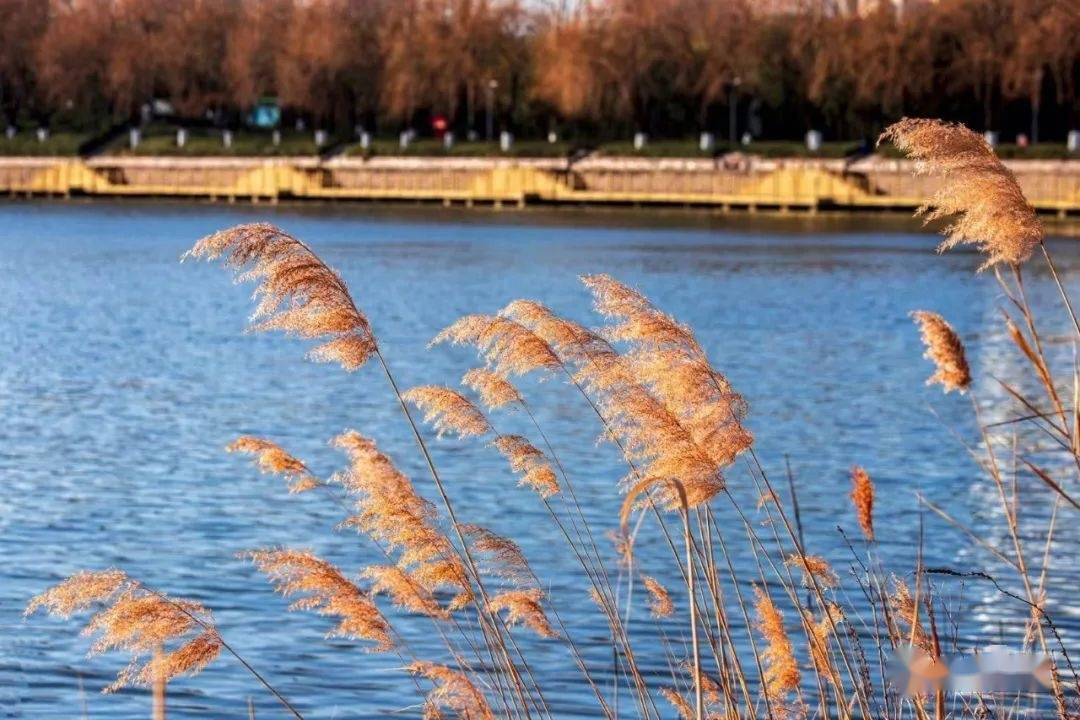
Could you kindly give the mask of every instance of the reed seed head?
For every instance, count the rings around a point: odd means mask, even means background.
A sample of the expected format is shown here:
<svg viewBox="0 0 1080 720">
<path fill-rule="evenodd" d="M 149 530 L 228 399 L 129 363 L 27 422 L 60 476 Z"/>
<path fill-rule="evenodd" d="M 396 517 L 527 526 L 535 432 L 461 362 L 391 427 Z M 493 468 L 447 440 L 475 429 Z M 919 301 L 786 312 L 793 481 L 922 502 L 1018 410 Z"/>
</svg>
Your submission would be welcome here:
<svg viewBox="0 0 1080 720">
<path fill-rule="evenodd" d="M 653 577 L 643 575 L 641 578 L 645 588 L 649 594 L 648 606 L 653 617 L 660 618 L 668 617 L 672 615 L 674 611 L 674 604 L 667 589 L 658 581 Z"/>
<path fill-rule="evenodd" d="M 337 362 L 348 371 L 358 370 L 378 349 L 368 321 L 355 304 L 344 281 L 303 243 L 270 224 L 255 223 L 238 226 L 215 233 L 200 240 L 183 256 L 209 260 L 224 258 L 225 265 L 236 271 L 238 281 L 254 281 L 258 283 L 255 295 L 258 302 L 250 328 L 255 331 L 279 330 L 306 339 L 317 339 L 323 342 L 310 351 L 309 358 L 322 362 Z"/>
<path fill-rule="evenodd" d="M 526 438 L 518 435 L 498 435 L 493 443 L 508 461 L 512 470 L 522 476 L 518 485 L 530 487 L 545 499 L 559 493 L 560 487 L 556 475 L 543 452 L 530 443 Z"/>
<path fill-rule="evenodd" d="M 504 317 L 488 315 L 466 315 L 443 330 L 431 341 L 431 345 L 447 342 L 474 346 L 495 373 L 503 377 L 526 374 L 534 371 L 549 372 L 560 368 L 561 364 L 553 349 L 537 335 L 519 323 Z"/>
<path fill-rule="evenodd" d="M 173 598 L 148 590 L 119 570 L 78 573 L 32 599 L 26 610 L 27 615 L 41 609 L 52 615 L 66 618 L 97 605 L 103 606 L 89 620 L 81 633 L 95 637 L 89 653 L 94 655 L 116 650 L 128 652 L 132 660 L 102 692 L 110 693 L 131 685 L 151 685 L 157 678 L 166 681 L 180 675 L 197 673 L 218 656 L 222 645 L 209 610 L 197 602 Z"/>
<path fill-rule="evenodd" d="M 674 688 L 662 687 L 659 691 L 662 696 L 669 702 L 676 711 L 681 720 L 695 720 L 696 714 L 693 706 L 690 701 Z"/>
<path fill-rule="evenodd" d="M 519 545 L 508 538 L 501 536 L 486 528 L 473 524 L 461 524 L 459 527 L 463 535 L 467 538 L 474 553 L 485 555 L 490 559 L 494 574 L 516 581 L 522 581 L 532 576 L 532 572 L 525 556 Z"/>
<path fill-rule="evenodd" d="M 447 433 L 454 434 L 461 438 L 486 435 L 492 428 L 483 414 L 467 397 L 452 389 L 441 386 L 419 386 L 407 390 L 403 395 L 404 399 L 413 404 L 423 412 L 425 421 L 433 426 L 440 437 Z"/>
<path fill-rule="evenodd" d="M 252 436 L 240 436 L 225 448 L 229 453 L 238 452 L 254 455 L 256 464 L 262 472 L 281 475 L 289 481 L 288 488 L 290 493 L 295 494 L 306 492 L 321 486 L 323 483 L 313 476 L 305 464 L 271 441 Z"/>
<path fill-rule="evenodd" d="M 27 617 L 39 610 L 45 610 L 48 614 L 66 619 L 77 613 L 84 611 L 94 604 L 103 603 L 119 591 L 128 581 L 126 574 L 116 568 L 102 571 L 82 571 L 75 574 L 31 599 L 24 613 Z"/>
<path fill-rule="evenodd" d="M 811 576 L 822 588 L 835 588 L 839 582 L 839 578 L 825 559 L 819 556 L 811 555 L 800 555 L 794 552 L 786 560 L 786 564 L 791 567 L 797 567 L 802 571 L 804 584 L 808 587 L 812 587 Z"/>
<path fill-rule="evenodd" d="M 857 516 L 859 524 L 866 539 L 874 542 L 873 511 L 875 488 L 873 482 L 865 469 L 859 466 L 854 466 L 851 471 L 852 488 L 851 497 Z"/>
<path fill-rule="evenodd" d="M 347 579 L 337 567 L 307 551 L 284 549 L 255 550 L 247 554 L 258 569 L 266 575 L 279 593 L 286 597 L 299 596 L 290 606 L 290 610 L 310 610 L 322 615 L 337 618 L 339 623 L 328 633 L 328 637 L 338 636 L 374 642 L 373 650 L 379 652 L 390 650 L 393 646 L 389 625 L 372 600 L 358 587 Z"/>
<path fill-rule="evenodd" d="M 409 612 L 437 619 L 445 619 L 450 616 L 438 603 L 431 592 L 413 578 L 404 570 L 396 566 L 375 565 L 367 568 L 363 573 L 364 577 L 372 581 L 370 591 L 372 595 L 387 594 L 395 606 Z"/>
<path fill-rule="evenodd" d="M 456 716 L 465 720 L 494 720 L 495 716 L 483 694 L 466 674 L 443 665 L 420 661 L 410 664 L 409 669 L 414 675 L 421 676 L 433 682 L 435 687 L 428 694 L 425 709 L 425 720 L 441 716 L 440 709 L 452 711 Z"/>
<path fill-rule="evenodd" d="M 800 673 L 791 642 L 784 625 L 783 616 L 766 593 L 755 586 L 757 626 L 767 645 L 761 654 L 765 670 L 765 691 L 771 701 L 778 706 L 783 706 L 789 693 L 795 691 L 799 687 Z"/>
<path fill-rule="evenodd" d="M 543 592 L 538 589 L 532 589 L 524 590 L 516 589 L 502 592 L 492 597 L 488 604 L 489 611 L 495 614 L 506 611 L 506 625 L 511 626 L 522 624 L 531 629 L 540 636 L 546 638 L 554 638 L 559 636 L 550 624 L 542 607 Z"/>
<path fill-rule="evenodd" d="M 893 613 L 906 628 L 905 633 L 897 640 L 902 643 L 906 643 L 914 636 L 914 645 L 930 653 L 933 645 L 930 637 L 922 624 L 918 607 L 907 584 L 901 579 L 893 577 L 893 593 L 888 596 L 888 603 Z"/>
<path fill-rule="evenodd" d="M 980 271 L 998 263 L 1019 264 L 1025 261 L 1042 241 L 1044 232 L 1033 208 L 1026 199 L 1013 173 L 1006 168 L 985 139 L 962 125 L 927 119 L 905 118 L 885 129 L 878 141 L 890 141 L 916 161 L 916 172 L 941 178 L 942 186 L 918 213 L 930 220 L 951 217 L 956 218 L 944 231 L 946 238 L 938 250 L 943 251 L 962 243 L 972 244 L 987 255 Z"/>
<path fill-rule="evenodd" d="M 970 370 L 966 358 L 964 346 L 957 334 L 941 315 L 927 311 L 914 311 L 912 315 L 921 332 L 922 340 L 927 349 L 924 356 L 933 362 L 937 371 L 927 380 L 927 384 L 938 383 L 942 384 L 946 393 L 956 390 L 963 394 L 971 384 Z"/>
<path fill-rule="evenodd" d="M 475 368 L 466 372 L 462 379 L 462 384 L 477 393 L 488 410 L 493 410 L 509 405 L 524 405 L 524 400 L 512 383 L 494 372 L 485 368 Z"/>
</svg>

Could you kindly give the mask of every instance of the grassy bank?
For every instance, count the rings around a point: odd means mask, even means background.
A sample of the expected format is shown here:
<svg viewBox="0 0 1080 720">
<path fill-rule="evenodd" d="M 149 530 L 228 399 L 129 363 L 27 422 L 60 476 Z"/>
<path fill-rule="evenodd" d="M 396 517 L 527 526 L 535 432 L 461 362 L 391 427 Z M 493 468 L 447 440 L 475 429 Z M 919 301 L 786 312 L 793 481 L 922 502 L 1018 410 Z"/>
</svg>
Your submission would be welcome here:
<svg viewBox="0 0 1080 720">
<path fill-rule="evenodd" d="M 496 142 L 459 140 L 447 148 L 439 138 L 420 137 L 402 149 L 396 136 L 376 136 L 365 149 L 357 138 L 328 136 L 324 147 L 317 146 L 312 131 L 283 130 L 276 145 L 271 131 L 235 130 L 228 148 L 224 143 L 222 130 L 211 128 L 188 128 L 185 146 L 177 146 L 177 127 L 157 124 L 144 128 L 138 147 L 130 147 L 128 134 L 122 132 L 98 151 L 105 155 L 151 157 L 255 157 L 337 155 L 349 157 L 405 157 L 562 158 L 581 153 L 594 153 L 601 156 L 637 158 L 685 158 L 706 159 L 737 152 L 771 158 L 811 158 L 838 159 L 858 154 L 861 144 L 858 140 L 823 142 L 818 150 L 811 152 L 803 142 L 791 140 L 764 140 L 745 145 L 718 141 L 712 148 L 702 151 L 697 138 L 651 140 L 637 150 L 631 140 L 615 141 L 560 140 L 551 144 L 544 139 L 517 139 L 506 152 Z M 65 131 L 54 132 L 43 142 L 39 142 L 33 130 L 23 129 L 12 140 L 0 135 L 0 156 L 75 156 L 83 145 L 94 138 L 94 134 Z M 1080 152 L 1069 153 L 1064 143 L 1042 143 L 1034 146 L 1022 147 L 1012 144 L 1001 144 L 996 149 L 998 156 L 1009 159 L 1080 159 Z M 875 150 L 885 157 L 901 157 L 894 148 L 886 147 Z"/>
</svg>

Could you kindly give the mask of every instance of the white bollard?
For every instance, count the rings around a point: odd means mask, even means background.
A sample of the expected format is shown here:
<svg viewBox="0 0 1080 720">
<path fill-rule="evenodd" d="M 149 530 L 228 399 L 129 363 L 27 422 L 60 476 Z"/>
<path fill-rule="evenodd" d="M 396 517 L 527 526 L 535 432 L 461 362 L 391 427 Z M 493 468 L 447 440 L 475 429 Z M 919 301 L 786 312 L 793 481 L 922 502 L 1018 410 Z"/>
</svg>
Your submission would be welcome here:
<svg viewBox="0 0 1080 720">
<path fill-rule="evenodd" d="M 282 139 L 281 132 L 278 128 L 272 131 L 272 143 L 274 147 L 280 147 Z"/>
<path fill-rule="evenodd" d="M 503 152 L 508 152 L 512 147 L 514 138 L 511 132 L 505 131 L 500 132 L 500 150 Z"/>
<path fill-rule="evenodd" d="M 811 152 L 817 152 L 821 149 L 822 143 L 822 135 L 820 131 L 814 130 L 810 130 L 806 133 L 805 140 L 806 148 Z"/>
<path fill-rule="evenodd" d="M 714 135 L 710 132 L 701 132 L 699 139 L 699 150 L 702 152 L 709 152 L 713 150 L 715 140 Z"/>
<path fill-rule="evenodd" d="M 999 139 L 999 132 L 992 130 L 988 130 L 984 132 L 984 138 L 988 145 L 992 148 L 998 147 Z"/>
<path fill-rule="evenodd" d="M 360 134 L 360 143 L 361 149 L 366 151 L 370 149 L 371 145 L 371 134 L 365 131 Z"/>
<path fill-rule="evenodd" d="M 554 144 L 558 142 L 558 134 L 554 131 L 549 131 L 547 135 L 547 142 L 550 144 Z"/>
<path fill-rule="evenodd" d="M 233 134 L 231 130 L 224 130 L 222 136 L 222 142 L 224 147 L 228 149 L 232 147 L 233 138 Z"/>
<path fill-rule="evenodd" d="M 454 133 L 450 131 L 444 133 L 442 140 L 443 148 L 446 150 L 450 150 L 454 145 L 455 140 Z"/>
<path fill-rule="evenodd" d="M 14 139 L 17 133 L 17 128 L 12 125 L 8 125 L 5 131 L 5 135 L 8 140 Z"/>
<path fill-rule="evenodd" d="M 647 135 L 643 132 L 635 132 L 633 139 L 633 146 L 634 150 L 639 151 L 645 147 L 647 143 Z"/>
<path fill-rule="evenodd" d="M 314 141 L 317 147 L 321 147 L 327 144 L 327 132 L 322 129 L 317 129 L 314 134 Z"/>
<path fill-rule="evenodd" d="M 43 127 L 39 127 L 36 132 L 36 136 L 39 143 L 44 143 L 48 139 L 49 135 L 48 129 Z"/>
<path fill-rule="evenodd" d="M 751 145 L 752 141 L 752 135 L 748 132 L 744 132 L 741 138 L 741 143 L 743 146 L 747 146 Z"/>
<path fill-rule="evenodd" d="M 187 142 L 188 136 L 188 131 L 184 128 L 179 128 L 176 133 L 176 146 L 180 148 L 185 147 Z"/>
<path fill-rule="evenodd" d="M 400 149 L 407 149 L 411 143 L 412 137 L 412 130 L 405 130 L 400 133 L 399 138 L 399 145 Z"/>
<path fill-rule="evenodd" d="M 133 150 L 139 146 L 141 139 L 141 132 L 139 128 L 129 128 L 129 148 Z"/>
<path fill-rule="evenodd" d="M 1072 130 L 1068 132 L 1067 141 L 1067 146 L 1068 152 L 1080 152 L 1080 130 Z"/>
</svg>

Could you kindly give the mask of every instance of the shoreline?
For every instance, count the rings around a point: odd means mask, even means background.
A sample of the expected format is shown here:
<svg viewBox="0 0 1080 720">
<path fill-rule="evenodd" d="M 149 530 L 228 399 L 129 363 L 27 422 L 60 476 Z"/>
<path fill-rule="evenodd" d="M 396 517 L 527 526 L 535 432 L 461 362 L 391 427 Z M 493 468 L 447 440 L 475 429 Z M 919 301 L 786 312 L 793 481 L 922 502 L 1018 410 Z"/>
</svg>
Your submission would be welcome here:
<svg viewBox="0 0 1080 720">
<path fill-rule="evenodd" d="M 914 175 L 911 161 L 871 156 L 855 160 L 765 158 L 737 155 L 708 160 L 697 159 L 592 157 L 572 163 L 564 159 L 457 158 L 419 157 L 335 158 L 109 157 L 92 158 L 0 157 L 0 194 L 15 197 L 169 198 L 218 202 L 323 202 L 432 204 L 447 207 L 523 208 L 528 207 L 683 208 L 726 214 L 911 213 L 936 191 L 936 180 Z M 1006 164 L 1014 173 L 1028 198 L 1041 214 L 1065 219 L 1080 216 L 1080 160 L 1007 160 Z"/>
</svg>

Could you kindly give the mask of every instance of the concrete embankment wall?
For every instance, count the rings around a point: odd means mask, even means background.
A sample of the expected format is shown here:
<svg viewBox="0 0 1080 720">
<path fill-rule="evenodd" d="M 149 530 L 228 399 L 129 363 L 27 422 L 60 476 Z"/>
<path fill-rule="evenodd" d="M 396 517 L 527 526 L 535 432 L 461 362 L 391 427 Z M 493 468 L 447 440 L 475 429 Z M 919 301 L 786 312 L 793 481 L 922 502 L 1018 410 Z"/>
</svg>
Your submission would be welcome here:
<svg viewBox="0 0 1080 720">
<path fill-rule="evenodd" d="M 519 160 L 476 158 L 339 158 L 323 161 L 313 158 L 97 158 L 88 160 L 65 158 L 0 158 L 0 192 L 16 196 L 48 196 L 179 197 L 256 201 L 285 199 L 423 201 L 457 204 L 527 205 L 533 203 L 700 206 L 724 209 L 814 211 L 825 209 L 865 210 L 884 209 L 909 210 L 923 203 L 936 190 L 936 180 L 914 175 L 912 162 L 871 157 L 853 163 L 840 160 L 769 160 L 743 156 L 718 160 L 591 158 L 572 164 L 556 159 Z M 1040 211 L 1059 215 L 1080 214 L 1080 160 L 1008 162 L 1030 200 Z"/>
</svg>

